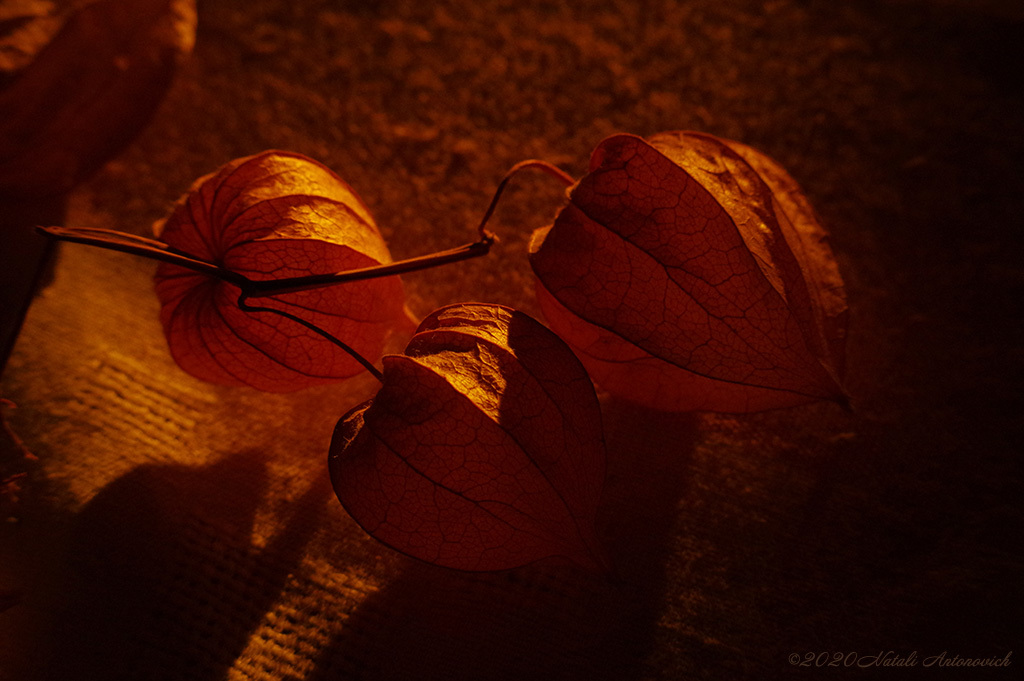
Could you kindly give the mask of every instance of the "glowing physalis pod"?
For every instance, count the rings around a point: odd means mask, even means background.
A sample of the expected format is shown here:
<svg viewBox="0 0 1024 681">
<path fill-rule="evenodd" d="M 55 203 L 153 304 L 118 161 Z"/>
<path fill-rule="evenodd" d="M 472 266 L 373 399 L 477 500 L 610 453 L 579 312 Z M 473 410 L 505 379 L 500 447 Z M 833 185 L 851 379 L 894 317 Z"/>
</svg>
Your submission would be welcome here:
<svg viewBox="0 0 1024 681">
<path fill-rule="evenodd" d="M 464 304 L 438 309 L 423 321 L 403 354 L 384 356 L 383 386 L 376 396 L 345 415 L 336 426 L 329 457 L 330 476 L 339 499 L 352 517 L 372 536 L 396 550 L 434 564 L 472 571 L 508 569 L 557 555 L 590 569 L 603 570 L 604 562 L 594 534 L 594 519 L 605 475 L 605 455 L 599 406 L 589 376 L 568 347 L 545 327 L 522 313 L 496 305 Z"/>
<path fill-rule="evenodd" d="M 389 332 L 404 324 L 408 327 L 402 285 L 397 276 L 369 279 L 333 286 L 260 297 L 259 306 L 272 308 L 305 320 L 307 326 L 268 311 L 245 311 L 238 306 L 240 287 L 218 278 L 163 262 L 156 272 L 156 289 L 162 306 L 161 319 L 173 357 L 183 369 L 201 379 L 221 384 L 246 385 L 265 391 L 286 392 L 350 376 L 364 370 L 351 353 L 310 328 L 309 324 L 342 340 L 358 354 L 372 362 L 381 356 Z M 296 153 L 270 151 L 230 162 L 216 172 L 197 181 L 175 207 L 170 216 L 156 226 L 157 236 L 173 249 L 255 281 L 279 280 L 360 269 L 392 262 L 384 241 L 364 204 L 344 181 L 320 163 Z"/>
</svg>

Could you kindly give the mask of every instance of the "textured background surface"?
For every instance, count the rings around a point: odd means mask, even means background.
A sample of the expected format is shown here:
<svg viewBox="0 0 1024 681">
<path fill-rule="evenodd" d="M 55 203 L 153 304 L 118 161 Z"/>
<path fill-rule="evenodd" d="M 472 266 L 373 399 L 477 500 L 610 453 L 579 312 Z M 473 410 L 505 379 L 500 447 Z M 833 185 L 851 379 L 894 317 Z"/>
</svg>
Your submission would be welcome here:
<svg viewBox="0 0 1024 681">
<path fill-rule="evenodd" d="M 825 404 L 753 416 L 661 415 L 604 400 L 611 475 L 599 528 L 624 579 L 614 586 L 567 569 L 539 566 L 486 576 L 445 572 L 396 555 L 366 537 L 335 502 L 326 478 L 326 449 L 336 418 L 376 390 L 370 378 L 282 397 L 200 384 L 172 365 L 159 328 L 150 262 L 73 246 L 61 249 L 53 283 L 35 300 L 2 381 L 3 394 L 18 404 L 8 420 L 36 455 L 20 502 L 0 530 L 0 591 L 21 591 L 21 603 L 0 614 L 0 679 L 678 679 L 801 678 L 788 655 L 823 651 L 930 655 L 1003 656 L 1021 643 L 1021 477 L 1022 251 L 1024 103 L 1017 73 L 1024 15 L 1015 2 L 696 0 L 692 2 L 367 2 L 201 0 L 197 47 L 151 124 L 128 150 L 70 197 L 66 224 L 145 233 L 193 179 L 235 157 L 274 147 L 306 153 L 334 168 L 366 200 L 398 258 L 468 242 L 497 180 L 516 160 L 540 156 L 580 175 L 592 148 L 607 134 L 695 128 L 743 141 L 773 155 L 801 182 L 831 232 L 853 309 L 848 364 L 855 414 Z M 408 276 L 410 303 L 419 316 L 449 301 L 484 300 L 536 311 L 524 249 L 530 231 L 550 220 L 562 198 L 558 184 L 539 176 L 518 181 L 494 218 L 502 244 L 488 259 Z M 830 670 L 803 670 L 803 679 L 847 675 Z"/>
</svg>

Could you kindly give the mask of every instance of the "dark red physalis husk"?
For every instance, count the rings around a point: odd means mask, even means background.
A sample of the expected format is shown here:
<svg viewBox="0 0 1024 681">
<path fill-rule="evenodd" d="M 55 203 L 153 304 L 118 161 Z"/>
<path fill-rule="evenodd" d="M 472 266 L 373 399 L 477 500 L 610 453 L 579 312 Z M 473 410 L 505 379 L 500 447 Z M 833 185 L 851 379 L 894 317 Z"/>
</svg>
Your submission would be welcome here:
<svg viewBox="0 0 1024 681">
<path fill-rule="evenodd" d="M 101 0 L 76 4 L 56 34 L 16 74 L 0 94 L 0 197 L 31 198 L 59 195 L 69 191 L 128 145 L 145 125 L 163 97 L 180 62 L 191 52 L 195 40 L 196 12 L 194 0 Z M 26 34 L 27 49 L 33 49 L 30 32 Z"/>
<path fill-rule="evenodd" d="M 847 401 L 842 387 L 847 309 L 842 280 L 825 234 L 797 183 L 775 162 L 748 146 L 702 133 L 671 132 L 645 139 L 622 134 L 604 140 L 593 153 L 589 173 L 570 190 L 569 201 L 551 226 L 535 232 L 529 259 L 538 279 L 537 292 L 543 312 L 551 327 L 574 348 L 597 384 L 614 395 L 660 410 L 744 412 L 789 406 L 817 400 Z"/>
<path fill-rule="evenodd" d="M 599 405 L 588 376 L 569 348 L 545 327 L 522 313 L 497 305 L 461 304 L 439 309 L 424 320 L 403 354 L 384 356 L 384 385 L 373 399 L 355 408 L 337 423 L 329 456 L 330 476 L 339 499 L 354 519 L 373 537 L 403 553 L 437 565 L 472 571 L 512 568 L 553 556 L 562 556 L 588 568 L 603 570 L 604 562 L 595 537 L 594 520 L 606 469 Z"/>
</svg>

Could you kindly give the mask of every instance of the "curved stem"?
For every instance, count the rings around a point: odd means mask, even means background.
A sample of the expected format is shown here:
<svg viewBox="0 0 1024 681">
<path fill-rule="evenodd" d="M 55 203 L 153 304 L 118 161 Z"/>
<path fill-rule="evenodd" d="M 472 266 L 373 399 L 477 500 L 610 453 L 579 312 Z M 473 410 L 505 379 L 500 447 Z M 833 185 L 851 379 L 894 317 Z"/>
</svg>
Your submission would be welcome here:
<svg viewBox="0 0 1024 681">
<path fill-rule="evenodd" d="M 284 279 L 251 281 L 248 289 L 250 298 L 264 297 L 283 293 L 303 291 L 333 285 L 379 277 L 409 273 L 486 255 L 498 238 L 485 228 L 496 209 L 499 200 L 511 179 L 523 170 L 540 170 L 560 180 L 567 186 L 571 186 L 576 180 L 553 164 L 539 159 L 528 159 L 515 164 L 509 169 L 499 183 L 490 203 L 477 228 L 480 240 L 457 248 L 387 264 L 341 272 Z"/>
<path fill-rule="evenodd" d="M 247 293 L 243 291 L 238 298 L 237 304 L 240 309 L 247 312 L 267 312 L 276 314 L 299 324 L 323 337 L 346 352 L 375 377 L 379 381 L 383 384 L 383 374 L 370 362 L 350 346 L 328 332 L 313 324 L 293 314 L 275 308 L 249 305 L 246 301 L 248 297 Z"/>
<path fill-rule="evenodd" d="M 498 185 L 486 211 L 478 226 L 478 230 L 481 240 L 496 240 L 496 236 L 484 228 L 491 217 L 509 181 L 522 170 L 540 170 L 560 180 L 567 186 L 571 186 L 575 181 L 572 177 L 553 164 L 539 159 L 528 159 L 515 164 L 509 169 Z"/>
<path fill-rule="evenodd" d="M 497 236 L 485 229 L 510 180 L 522 170 L 540 170 L 560 180 L 568 187 L 575 183 L 572 177 L 551 163 L 536 158 L 519 162 L 510 168 L 500 182 L 478 226 L 479 241 L 448 250 L 391 263 L 347 271 L 273 280 L 253 280 L 239 273 L 206 261 L 157 240 L 111 230 L 95 228 L 37 227 L 37 232 L 58 240 L 84 244 L 146 257 L 186 268 L 238 286 L 249 297 L 255 298 L 314 289 L 322 287 L 380 277 L 398 275 L 487 255 Z"/>
<path fill-rule="evenodd" d="M 486 227 L 509 181 L 522 170 L 540 170 L 560 180 L 568 187 L 575 183 L 573 178 L 550 162 L 529 158 L 512 166 L 499 183 L 489 205 L 478 226 L 479 241 L 448 250 L 391 263 L 347 271 L 274 280 L 253 280 L 239 273 L 209 262 L 160 241 L 117 231 L 96 228 L 36 227 L 37 232 L 57 240 L 85 244 L 153 259 L 182 267 L 234 285 L 242 289 L 236 304 L 246 312 L 268 312 L 284 317 L 320 335 L 349 354 L 382 383 L 384 374 L 350 346 L 333 335 L 296 315 L 275 308 L 250 305 L 248 299 L 303 291 L 351 282 L 412 272 L 486 255 L 497 238 Z"/>
</svg>

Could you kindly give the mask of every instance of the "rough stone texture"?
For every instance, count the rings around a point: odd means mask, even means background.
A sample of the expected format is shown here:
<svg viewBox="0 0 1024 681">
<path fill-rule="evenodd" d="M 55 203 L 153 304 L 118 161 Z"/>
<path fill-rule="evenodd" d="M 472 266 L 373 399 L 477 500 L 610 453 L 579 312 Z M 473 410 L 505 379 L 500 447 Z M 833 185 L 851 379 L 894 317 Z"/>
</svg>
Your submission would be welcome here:
<svg viewBox="0 0 1024 681">
<path fill-rule="evenodd" d="M 621 573 L 613 585 L 556 565 L 483 575 L 451 573 L 393 554 L 362 534 L 334 500 L 326 476 L 326 446 L 336 418 L 376 389 L 370 377 L 283 397 L 200 384 L 172 365 L 159 329 L 150 262 L 71 246 L 61 249 L 54 282 L 35 299 L 2 381 L 9 423 L 35 455 L 10 521 L 0 528 L 0 595 L 21 594 L 19 603 L 0 614 L 0 679 L 756 679 L 847 676 L 841 669 L 793 670 L 791 653 L 911 654 L 1002 658 L 1020 642 L 1021 504 L 1022 249 L 1024 110 L 1018 73 L 1024 16 L 1017 2 L 698 0 L 690 2 L 304 2 L 204 0 L 196 49 L 151 124 L 129 149 L 69 197 L 65 223 L 145 233 L 193 179 L 238 156 L 276 147 L 306 153 L 334 168 L 364 197 L 398 258 L 468 242 L 498 179 L 518 159 L 542 156 L 578 176 L 597 142 L 610 133 L 695 128 L 746 142 L 776 158 L 801 182 L 832 234 L 853 309 L 848 361 L 853 414 L 825 404 L 746 417 L 649 413 L 604 400 L 610 471 L 600 530 Z M 498 302 L 536 313 L 525 242 L 558 208 L 563 189 L 541 175 L 517 181 L 491 223 L 503 240 L 489 258 L 405 277 L 412 307 L 418 315 L 459 299 Z M 5 468 L 21 455 L 4 440 Z"/>
</svg>

